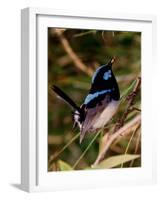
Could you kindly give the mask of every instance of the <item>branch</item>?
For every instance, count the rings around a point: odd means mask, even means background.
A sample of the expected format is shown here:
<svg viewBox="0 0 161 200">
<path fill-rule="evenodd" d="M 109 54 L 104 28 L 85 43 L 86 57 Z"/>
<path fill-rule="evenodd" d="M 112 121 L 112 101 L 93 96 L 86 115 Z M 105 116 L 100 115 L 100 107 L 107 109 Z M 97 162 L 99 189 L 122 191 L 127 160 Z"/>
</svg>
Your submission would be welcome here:
<svg viewBox="0 0 161 200">
<path fill-rule="evenodd" d="M 126 119 L 129 114 L 135 110 L 140 111 L 141 111 L 141 110 L 135 107 L 133 107 L 136 95 L 137 95 L 140 90 L 141 82 L 141 77 L 138 77 L 136 83 L 136 84 L 133 90 L 126 98 L 126 99 L 128 102 L 127 107 L 121 118 L 120 118 L 116 124 L 116 125 L 113 132 L 115 132 L 124 125 Z"/>
<path fill-rule="evenodd" d="M 61 30 L 62 29 L 53 29 L 53 31 L 52 32 L 56 34 L 58 37 L 64 49 L 68 55 L 72 60 L 77 68 L 90 76 L 92 76 L 93 72 L 93 70 L 87 67 L 86 66 L 80 59 L 74 51 L 70 45 L 68 41 L 64 36 Z"/>
<path fill-rule="evenodd" d="M 137 115 L 133 120 L 129 122 L 113 134 L 109 135 L 108 141 L 107 142 L 103 150 L 101 151 L 93 165 L 94 166 L 98 165 L 100 161 L 104 159 L 105 155 L 109 148 L 112 143 L 117 137 L 127 135 L 125 134 L 129 133 L 129 130 L 134 129 L 136 126 L 137 125 L 141 123 L 141 115 Z"/>
</svg>

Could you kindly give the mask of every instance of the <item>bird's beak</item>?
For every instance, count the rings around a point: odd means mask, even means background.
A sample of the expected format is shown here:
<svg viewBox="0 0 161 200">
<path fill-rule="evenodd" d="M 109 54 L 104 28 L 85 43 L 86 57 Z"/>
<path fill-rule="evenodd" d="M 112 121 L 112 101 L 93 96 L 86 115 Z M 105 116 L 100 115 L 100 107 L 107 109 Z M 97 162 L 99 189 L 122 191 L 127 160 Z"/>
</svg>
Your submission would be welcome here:
<svg viewBox="0 0 161 200">
<path fill-rule="evenodd" d="M 115 61 L 116 59 L 115 55 L 114 58 L 113 56 L 110 62 L 112 65 Z"/>
</svg>

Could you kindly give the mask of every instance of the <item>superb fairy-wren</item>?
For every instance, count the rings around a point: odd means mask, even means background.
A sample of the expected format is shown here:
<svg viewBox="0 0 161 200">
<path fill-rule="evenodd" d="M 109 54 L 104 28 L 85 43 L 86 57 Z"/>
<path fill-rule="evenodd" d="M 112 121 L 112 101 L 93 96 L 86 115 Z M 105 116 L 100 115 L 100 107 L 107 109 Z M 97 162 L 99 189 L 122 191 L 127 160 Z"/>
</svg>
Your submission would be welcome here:
<svg viewBox="0 0 161 200">
<path fill-rule="evenodd" d="M 116 112 L 119 104 L 120 94 L 119 88 L 115 77 L 112 70 L 112 65 L 115 59 L 116 58 L 112 58 L 108 63 L 99 67 L 98 67 L 93 76 L 92 79 L 91 87 L 88 94 L 85 99 L 83 104 L 80 107 L 76 105 L 76 103 L 66 94 L 59 88 L 53 84 L 52 88 L 56 94 L 72 107 L 73 111 L 74 126 L 78 125 L 80 129 L 80 144 L 87 133 L 93 132 L 101 128 L 103 128 Z"/>
</svg>

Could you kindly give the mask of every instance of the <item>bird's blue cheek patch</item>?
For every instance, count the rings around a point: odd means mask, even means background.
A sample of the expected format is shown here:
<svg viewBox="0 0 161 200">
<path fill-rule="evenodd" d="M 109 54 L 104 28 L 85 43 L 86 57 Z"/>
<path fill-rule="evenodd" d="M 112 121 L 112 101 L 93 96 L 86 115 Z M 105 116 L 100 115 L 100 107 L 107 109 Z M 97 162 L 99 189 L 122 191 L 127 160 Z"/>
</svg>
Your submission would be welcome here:
<svg viewBox="0 0 161 200">
<path fill-rule="evenodd" d="M 103 78 L 105 80 L 107 80 L 112 77 L 111 72 L 111 70 L 108 70 L 108 71 L 104 73 Z"/>
<path fill-rule="evenodd" d="M 88 94 L 85 100 L 84 104 L 88 104 L 88 103 L 96 98 L 100 95 L 107 93 L 109 93 L 113 90 L 109 89 L 108 90 L 104 90 L 96 92 L 92 94 Z"/>
</svg>

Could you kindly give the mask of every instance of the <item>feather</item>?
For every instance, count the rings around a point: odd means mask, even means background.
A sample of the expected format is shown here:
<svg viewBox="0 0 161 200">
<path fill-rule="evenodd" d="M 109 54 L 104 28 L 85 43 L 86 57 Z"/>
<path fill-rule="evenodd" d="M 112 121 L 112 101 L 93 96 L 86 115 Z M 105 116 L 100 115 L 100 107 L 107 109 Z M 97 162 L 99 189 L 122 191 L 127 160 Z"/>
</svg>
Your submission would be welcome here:
<svg viewBox="0 0 161 200">
<path fill-rule="evenodd" d="M 57 86 L 53 85 L 52 88 L 53 91 L 60 97 L 61 97 L 62 101 L 63 100 L 70 106 L 75 110 L 76 110 L 80 113 L 81 112 L 80 109 L 70 97 L 66 94 L 59 88 Z"/>
</svg>

